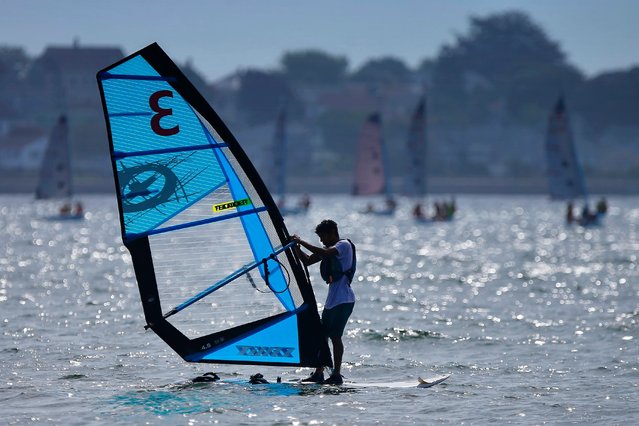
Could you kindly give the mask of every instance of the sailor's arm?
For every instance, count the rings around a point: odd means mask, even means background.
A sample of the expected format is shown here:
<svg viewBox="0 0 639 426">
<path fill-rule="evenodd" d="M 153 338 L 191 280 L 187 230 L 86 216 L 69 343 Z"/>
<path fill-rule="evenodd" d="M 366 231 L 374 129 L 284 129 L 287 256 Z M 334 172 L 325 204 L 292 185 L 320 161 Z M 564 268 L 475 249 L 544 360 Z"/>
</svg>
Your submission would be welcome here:
<svg viewBox="0 0 639 426">
<path fill-rule="evenodd" d="M 321 259 L 322 258 L 317 255 L 313 254 L 309 255 L 304 252 L 300 249 L 299 245 L 295 245 L 294 248 L 302 261 L 306 266 L 309 266 L 320 261 Z"/>
<path fill-rule="evenodd" d="M 311 252 L 310 256 L 305 253 L 297 246 L 296 247 L 300 256 L 307 266 L 315 263 L 321 260 L 322 258 L 330 256 L 338 255 L 338 251 L 335 247 L 331 247 L 327 248 L 315 246 L 303 240 L 297 235 L 293 235 L 291 239 Z"/>
</svg>

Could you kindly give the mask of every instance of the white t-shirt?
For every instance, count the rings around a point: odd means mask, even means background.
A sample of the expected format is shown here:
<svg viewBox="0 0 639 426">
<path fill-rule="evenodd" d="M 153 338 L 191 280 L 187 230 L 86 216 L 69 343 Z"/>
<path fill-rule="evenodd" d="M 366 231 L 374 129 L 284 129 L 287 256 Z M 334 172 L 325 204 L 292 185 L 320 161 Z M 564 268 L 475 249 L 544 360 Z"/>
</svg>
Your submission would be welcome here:
<svg viewBox="0 0 639 426">
<path fill-rule="evenodd" d="M 348 281 L 348 277 L 344 274 L 340 279 L 330 284 L 328 293 L 324 309 L 330 309 L 340 304 L 347 303 L 355 303 L 355 296 Z M 353 258 L 352 247 L 348 240 L 340 240 L 334 246 L 338 253 L 337 258 L 342 268 L 342 272 L 351 268 Z"/>
</svg>

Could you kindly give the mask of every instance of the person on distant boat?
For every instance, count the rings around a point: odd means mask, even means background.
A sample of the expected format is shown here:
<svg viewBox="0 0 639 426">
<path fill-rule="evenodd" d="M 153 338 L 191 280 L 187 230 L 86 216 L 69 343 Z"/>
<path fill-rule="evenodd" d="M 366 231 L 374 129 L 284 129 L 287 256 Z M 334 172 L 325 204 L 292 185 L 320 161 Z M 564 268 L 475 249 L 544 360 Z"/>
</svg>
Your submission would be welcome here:
<svg viewBox="0 0 639 426">
<path fill-rule="evenodd" d="M 453 218 L 456 211 L 456 202 L 454 196 L 448 204 L 447 202 L 446 209 L 446 219 L 450 220 L 451 219 Z"/>
<path fill-rule="evenodd" d="M 572 201 L 567 202 L 566 215 L 566 220 L 567 224 L 571 224 L 575 222 L 574 212 L 573 211 L 574 207 Z"/>
<path fill-rule="evenodd" d="M 308 210 L 310 208 L 311 202 L 310 198 L 308 194 L 304 194 L 302 198 L 300 199 L 299 203 L 299 207 L 304 210 Z"/>
<path fill-rule="evenodd" d="M 365 211 L 363 212 L 368 213 L 372 213 L 374 212 L 374 208 L 372 203 L 369 202 L 366 207 Z"/>
<path fill-rule="evenodd" d="M 437 221 L 443 220 L 444 218 L 443 207 L 441 203 L 436 201 L 433 205 L 435 213 L 434 214 L 432 218 L 432 220 Z"/>
<path fill-rule="evenodd" d="M 334 366 L 331 376 L 324 381 L 324 367 L 319 367 L 303 382 L 312 382 L 328 384 L 342 384 L 341 366 L 344 349 L 342 338 L 344 330 L 355 304 L 355 296 L 350 284 L 355 274 L 356 262 L 355 247 L 350 240 L 340 239 L 337 223 L 332 220 L 324 220 L 315 227 L 315 233 L 318 235 L 323 247 L 313 245 L 303 240 L 297 235 L 292 235 L 292 240 L 299 244 L 295 246 L 303 263 L 308 266 L 321 261 L 320 270 L 322 277 L 329 286 L 329 290 L 322 314 L 322 322 L 326 336 L 332 341 Z M 302 251 L 300 245 L 312 253 L 309 255 Z"/>
<path fill-rule="evenodd" d="M 606 214 L 608 209 L 607 202 L 605 198 L 606 197 L 601 197 L 601 199 L 597 202 L 596 211 L 598 215 L 602 216 Z"/>
<path fill-rule="evenodd" d="M 74 215 L 79 216 L 83 215 L 83 208 L 82 203 L 78 201 L 75 205 Z"/>
<path fill-rule="evenodd" d="M 71 212 L 71 207 L 69 203 L 65 203 L 60 207 L 59 211 L 60 215 L 61 215 L 65 216 L 70 214 Z"/>
<path fill-rule="evenodd" d="M 413 217 L 416 219 L 421 220 L 425 218 L 425 216 L 423 212 L 422 207 L 420 203 L 418 203 L 414 206 L 413 211 Z"/>
</svg>

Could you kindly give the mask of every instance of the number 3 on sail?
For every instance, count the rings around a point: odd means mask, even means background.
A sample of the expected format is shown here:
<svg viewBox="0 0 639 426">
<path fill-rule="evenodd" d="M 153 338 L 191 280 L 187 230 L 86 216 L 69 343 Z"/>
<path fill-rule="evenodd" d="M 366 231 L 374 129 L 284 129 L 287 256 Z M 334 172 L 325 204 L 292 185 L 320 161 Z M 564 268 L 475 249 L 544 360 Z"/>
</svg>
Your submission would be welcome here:
<svg viewBox="0 0 639 426">
<path fill-rule="evenodd" d="M 186 361 L 200 362 L 303 366 L 313 367 L 331 364 L 329 349 L 323 337 L 314 295 L 304 267 L 294 250 L 280 212 L 263 182 L 240 145 L 214 110 L 158 45 L 152 44 L 97 73 L 109 139 L 123 242 L 131 254 L 147 325 Z"/>
</svg>

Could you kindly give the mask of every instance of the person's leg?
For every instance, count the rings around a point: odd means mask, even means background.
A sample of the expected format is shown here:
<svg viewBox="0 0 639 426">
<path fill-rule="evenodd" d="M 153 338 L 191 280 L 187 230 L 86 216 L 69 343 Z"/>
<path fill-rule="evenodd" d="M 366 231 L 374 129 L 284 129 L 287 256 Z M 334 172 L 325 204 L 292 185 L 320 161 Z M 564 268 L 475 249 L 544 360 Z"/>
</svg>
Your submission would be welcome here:
<svg viewBox="0 0 639 426">
<path fill-rule="evenodd" d="M 301 381 L 306 382 L 311 382 L 322 383 L 324 380 L 324 366 L 318 366 L 314 372 L 307 378 Z M 331 309 L 324 309 L 322 313 L 321 320 L 324 332 L 326 333 L 327 328 L 329 327 L 332 321 L 331 314 Z"/>
<path fill-rule="evenodd" d="M 343 380 L 341 374 L 341 367 L 344 351 L 344 346 L 342 338 L 346 324 L 352 312 L 354 304 L 350 303 L 351 304 L 340 304 L 334 308 L 335 317 L 328 334 L 331 340 L 333 348 L 333 352 L 334 368 L 330 378 L 323 383 L 329 384 L 342 384 Z"/>
<path fill-rule="evenodd" d="M 341 374 L 341 366 L 344 350 L 344 346 L 342 341 L 341 336 L 334 336 L 330 338 L 333 346 L 334 365 L 333 374 Z"/>
</svg>

